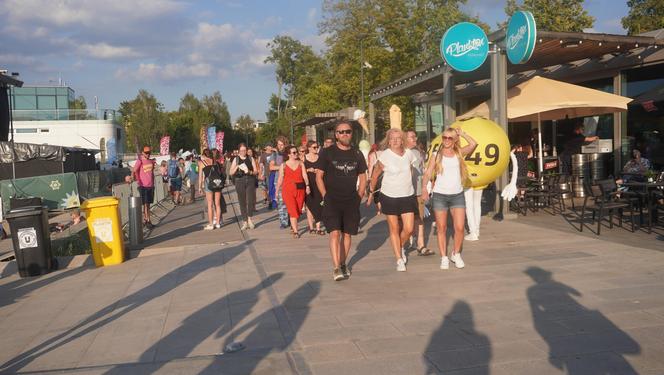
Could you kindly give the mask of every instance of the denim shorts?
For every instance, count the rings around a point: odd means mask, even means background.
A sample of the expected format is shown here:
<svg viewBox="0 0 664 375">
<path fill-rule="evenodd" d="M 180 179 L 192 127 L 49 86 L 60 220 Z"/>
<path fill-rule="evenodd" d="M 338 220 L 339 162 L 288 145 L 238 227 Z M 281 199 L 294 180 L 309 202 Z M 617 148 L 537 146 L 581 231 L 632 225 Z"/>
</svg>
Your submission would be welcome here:
<svg viewBox="0 0 664 375">
<path fill-rule="evenodd" d="M 465 208 L 465 197 L 463 192 L 456 194 L 442 194 L 433 192 L 432 202 L 433 210 L 436 211 L 446 211 L 452 208 Z"/>
</svg>

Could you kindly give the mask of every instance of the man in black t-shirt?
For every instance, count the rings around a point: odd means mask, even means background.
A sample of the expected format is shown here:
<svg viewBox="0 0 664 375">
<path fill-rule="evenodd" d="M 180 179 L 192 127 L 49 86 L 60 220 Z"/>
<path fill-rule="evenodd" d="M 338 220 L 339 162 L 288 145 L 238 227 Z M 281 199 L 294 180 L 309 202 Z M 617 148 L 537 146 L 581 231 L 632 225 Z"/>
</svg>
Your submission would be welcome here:
<svg viewBox="0 0 664 375">
<path fill-rule="evenodd" d="M 324 199 L 323 204 L 322 220 L 330 236 L 330 247 L 334 268 L 333 277 L 335 281 L 350 277 L 350 271 L 346 265 L 351 243 L 351 235 L 356 235 L 358 231 L 360 218 L 360 204 L 366 188 L 366 173 L 367 167 L 364 157 L 358 149 L 351 146 L 352 128 L 348 122 L 340 122 L 335 128 L 336 144 L 324 149 L 319 157 L 316 180 L 319 189 Z"/>
<path fill-rule="evenodd" d="M 564 144 L 564 150 L 560 157 L 561 161 L 562 173 L 567 175 L 571 174 L 571 156 L 577 154 L 581 154 L 582 146 L 586 144 L 594 141 L 600 138 L 597 136 L 586 136 L 583 134 L 584 130 L 583 124 L 579 124 L 575 126 L 574 133 L 570 139 Z"/>
</svg>

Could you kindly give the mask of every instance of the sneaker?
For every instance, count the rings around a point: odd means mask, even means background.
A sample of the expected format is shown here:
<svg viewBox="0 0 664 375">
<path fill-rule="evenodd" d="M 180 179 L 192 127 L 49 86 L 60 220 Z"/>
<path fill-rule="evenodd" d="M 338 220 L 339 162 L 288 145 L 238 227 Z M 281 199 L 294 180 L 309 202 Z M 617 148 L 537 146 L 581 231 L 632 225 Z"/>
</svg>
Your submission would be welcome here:
<svg viewBox="0 0 664 375">
<path fill-rule="evenodd" d="M 217 223 L 217 221 L 215 217 L 213 220 L 213 225 L 216 225 Z"/>
<path fill-rule="evenodd" d="M 255 227 L 255 226 L 251 219 L 248 219 L 248 228 L 253 230 Z"/>
<path fill-rule="evenodd" d="M 215 224 L 214 227 L 216 229 L 220 229 L 221 228 L 221 224 Z"/>
<path fill-rule="evenodd" d="M 446 270 L 449 269 L 449 258 L 446 256 L 445 256 L 441 258 L 440 269 Z"/>
<path fill-rule="evenodd" d="M 345 278 L 340 268 L 335 268 L 333 272 L 333 277 L 334 281 L 339 281 L 344 279 Z"/>
<path fill-rule="evenodd" d="M 478 241 L 479 239 L 479 237 L 477 233 L 476 232 L 472 232 L 470 233 L 463 238 L 467 241 Z"/>
<path fill-rule="evenodd" d="M 205 230 L 212 230 L 214 229 L 214 225 L 210 224 L 209 224 L 205 226 L 204 229 Z"/>
<path fill-rule="evenodd" d="M 406 267 L 405 263 L 403 259 L 399 259 L 397 262 L 397 265 L 396 270 L 399 272 L 404 272 L 406 271 Z"/>
<path fill-rule="evenodd" d="M 240 229 L 241 230 L 243 231 L 248 229 L 248 225 L 247 222 L 243 221 Z"/>
<path fill-rule="evenodd" d="M 351 276 L 351 272 L 349 268 L 345 265 L 347 264 L 342 264 L 340 267 L 340 269 L 345 278 L 349 278 Z"/>
<path fill-rule="evenodd" d="M 458 268 L 460 269 L 465 267 L 465 264 L 461 257 L 462 256 L 458 253 L 456 253 L 451 256 L 450 260 L 455 263 L 456 268 Z"/>
<path fill-rule="evenodd" d="M 404 264 L 407 264 L 408 260 L 407 255 L 405 248 L 402 247 L 401 252 L 401 256 L 404 262 Z"/>
<path fill-rule="evenodd" d="M 280 225 L 280 229 L 285 229 L 290 228 L 290 225 L 286 224 L 287 225 L 281 224 Z"/>
</svg>

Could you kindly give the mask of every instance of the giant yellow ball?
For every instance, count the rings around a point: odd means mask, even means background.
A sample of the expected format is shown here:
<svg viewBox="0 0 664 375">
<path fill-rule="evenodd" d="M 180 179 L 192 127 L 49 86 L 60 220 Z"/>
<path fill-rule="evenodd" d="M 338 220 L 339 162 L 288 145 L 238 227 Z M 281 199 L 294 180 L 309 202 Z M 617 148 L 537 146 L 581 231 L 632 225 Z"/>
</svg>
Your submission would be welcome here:
<svg viewBox="0 0 664 375">
<path fill-rule="evenodd" d="M 471 136 L 478 144 L 474 151 L 465 157 L 465 161 L 471 182 L 470 187 L 480 187 L 491 183 L 501 176 L 508 166 L 510 159 L 510 145 L 509 140 L 506 134 L 500 126 L 494 122 L 483 118 L 474 118 L 466 121 L 457 121 L 450 126 L 453 128 L 460 128 Z M 442 134 L 433 139 L 427 153 L 428 158 L 440 148 L 442 143 Z M 462 148 L 468 144 L 464 138 L 460 136 L 460 143 Z"/>
</svg>

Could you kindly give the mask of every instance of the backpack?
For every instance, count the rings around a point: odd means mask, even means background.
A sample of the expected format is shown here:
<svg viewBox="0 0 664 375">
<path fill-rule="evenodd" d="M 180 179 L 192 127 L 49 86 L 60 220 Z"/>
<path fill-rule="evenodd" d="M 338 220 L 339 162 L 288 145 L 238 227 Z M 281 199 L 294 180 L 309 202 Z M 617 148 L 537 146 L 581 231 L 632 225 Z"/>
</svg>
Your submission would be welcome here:
<svg viewBox="0 0 664 375">
<path fill-rule="evenodd" d="M 170 160 L 168 166 L 168 177 L 171 178 L 176 178 L 179 176 L 180 172 L 177 160 Z"/>
<path fill-rule="evenodd" d="M 212 191 L 220 191 L 224 188 L 225 182 L 225 176 L 221 173 L 219 165 L 216 163 L 214 163 L 211 168 L 209 173 L 207 177 L 208 181 L 207 184 L 207 188 Z"/>
</svg>

